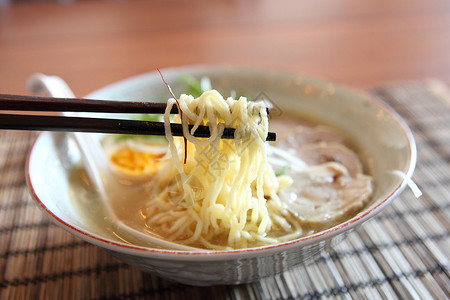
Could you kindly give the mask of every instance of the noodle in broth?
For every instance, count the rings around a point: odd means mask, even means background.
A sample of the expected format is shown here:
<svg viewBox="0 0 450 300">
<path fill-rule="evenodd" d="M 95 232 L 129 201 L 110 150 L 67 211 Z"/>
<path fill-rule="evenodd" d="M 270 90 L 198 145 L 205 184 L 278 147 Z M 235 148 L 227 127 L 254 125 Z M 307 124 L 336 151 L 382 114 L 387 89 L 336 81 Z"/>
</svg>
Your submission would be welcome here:
<svg viewBox="0 0 450 300">
<path fill-rule="evenodd" d="M 237 100 L 230 98 L 225 100 L 216 90 L 203 93 L 198 99 L 183 94 L 178 101 L 183 114 L 182 122 L 188 145 L 188 153 L 184 154 L 183 140 L 173 138 L 169 130 L 165 131 L 169 142 L 170 155 L 165 165 L 155 177 L 152 183 L 152 197 L 143 213 L 150 230 L 180 243 L 207 248 L 243 248 L 253 245 L 271 244 L 279 241 L 267 233 L 283 231 L 287 234 L 301 234 L 301 228 L 294 226 L 286 219 L 289 215 L 284 204 L 278 196 L 279 189 L 290 184 L 288 176 L 276 176 L 274 171 L 267 161 L 266 145 L 265 141 L 268 130 L 268 119 L 266 109 L 263 103 L 248 102 L 244 96 Z M 199 125 L 210 126 L 211 138 L 196 138 L 192 134 Z M 225 127 L 236 128 L 235 139 L 230 140 L 220 139 Z M 165 121 L 168 126 L 168 113 L 175 102 L 172 98 L 168 103 Z M 187 129 L 188 124 L 195 125 L 190 133 Z M 183 162 L 183 155 L 187 155 L 186 165 Z"/>
</svg>

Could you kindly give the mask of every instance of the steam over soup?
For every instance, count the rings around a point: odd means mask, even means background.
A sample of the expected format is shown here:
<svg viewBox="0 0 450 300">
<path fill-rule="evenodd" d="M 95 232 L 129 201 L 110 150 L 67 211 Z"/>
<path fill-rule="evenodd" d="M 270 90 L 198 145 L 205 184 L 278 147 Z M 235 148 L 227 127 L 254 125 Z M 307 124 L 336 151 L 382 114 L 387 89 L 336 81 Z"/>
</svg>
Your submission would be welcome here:
<svg viewBox="0 0 450 300">
<path fill-rule="evenodd" d="M 235 249 L 273 244 L 302 237 L 335 225 L 353 216 L 368 202 L 372 192 L 372 177 L 364 174 L 359 157 L 350 149 L 347 139 L 335 130 L 325 126 L 310 126 L 287 120 L 274 120 L 271 129 L 278 133 L 277 142 L 270 144 L 265 141 L 269 128 L 269 123 L 266 108 L 262 102 L 247 101 L 245 97 L 224 99 L 216 90 L 209 90 L 197 97 L 182 94 L 179 99 L 169 99 L 164 120 L 166 127 L 166 140 L 138 138 L 120 139 L 112 135 L 107 137 L 103 143 L 106 155 L 110 157 L 111 169 L 125 179 L 143 187 L 144 196 L 135 197 L 130 194 L 129 199 L 124 199 L 115 210 L 123 212 L 119 217 L 127 224 L 144 232 L 149 231 L 157 234 L 168 240 L 191 246 L 208 249 Z M 175 115 L 173 122 L 181 123 L 184 128 L 184 137 L 173 137 L 168 129 L 170 108 L 177 104 L 182 115 Z M 199 138 L 192 136 L 199 125 L 210 126 L 211 138 Z M 135 244 L 133 237 L 120 235 L 120 224 L 108 224 L 113 235 Z M 221 139 L 223 128 L 236 128 L 234 139 Z M 72 185 L 80 190 L 82 182 L 78 179 L 82 173 L 74 173 Z M 108 218 L 103 217 L 100 210 L 96 218 L 108 223 Z M 94 201 L 77 201 L 81 204 Z"/>
</svg>

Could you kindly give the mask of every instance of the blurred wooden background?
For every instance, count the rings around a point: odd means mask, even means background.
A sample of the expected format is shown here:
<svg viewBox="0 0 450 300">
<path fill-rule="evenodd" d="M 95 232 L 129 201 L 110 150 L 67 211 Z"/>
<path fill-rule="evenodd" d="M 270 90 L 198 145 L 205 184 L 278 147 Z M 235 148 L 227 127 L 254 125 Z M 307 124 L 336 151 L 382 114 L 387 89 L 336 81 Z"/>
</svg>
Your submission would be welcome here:
<svg viewBox="0 0 450 300">
<path fill-rule="evenodd" d="M 225 64 L 282 70 L 322 77 L 359 88 L 412 79 L 437 78 L 450 84 L 450 0 L 396 0 L 360 1 L 356 0 L 274 1 L 267 0 L 229 1 L 176 0 L 168 1 L 83 1 L 64 4 L 57 2 L 34 3 L 21 0 L 0 6 L 0 93 L 26 93 L 25 82 L 30 73 L 39 72 L 63 77 L 79 96 L 120 79 L 159 68 L 197 64 Z"/>
</svg>

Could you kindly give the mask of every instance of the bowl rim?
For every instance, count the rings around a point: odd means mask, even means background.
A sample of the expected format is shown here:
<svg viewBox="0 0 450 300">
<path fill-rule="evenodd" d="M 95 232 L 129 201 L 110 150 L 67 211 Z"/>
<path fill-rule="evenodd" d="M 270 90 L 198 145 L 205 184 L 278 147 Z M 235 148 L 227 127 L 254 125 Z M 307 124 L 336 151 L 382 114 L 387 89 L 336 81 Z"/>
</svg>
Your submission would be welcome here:
<svg viewBox="0 0 450 300">
<path fill-rule="evenodd" d="M 271 254 L 282 251 L 286 251 L 293 248 L 308 246 L 331 238 L 338 235 L 363 223 L 386 207 L 394 198 L 404 190 L 412 176 L 417 162 L 417 150 L 416 143 L 411 130 L 401 116 L 388 104 L 366 92 L 320 78 L 306 75 L 287 72 L 252 68 L 213 66 L 200 66 L 175 67 L 160 70 L 164 72 L 185 72 L 192 70 L 216 71 L 221 70 L 240 70 L 260 72 L 265 72 L 269 71 L 273 74 L 278 74 L 288 76 L 301 76 L 310 78 L 322 83 L 332 83 L 336 86 L 348 91 L 364 96 L 368 101 L 389 114 L 400 127 L 408 142 L 409 160 L 406 164 L 407 170 L 397 186 L 383 200 L 378 200 L 376 204 L 345 221 L 337 225 L 311 235 L 276 244 L 253 248 L 226 250 L 209 250 L 187 251 L 152 248 L 127 244 L 105 238 L 86 231 L 60 218 L 47 207 L 36 191 L 31 176 L 31 164 L 40 142 L 51 134 L 45 132 L 40 134 L 33 144 L 27 158 L 26 165 L 26 182 L 33 197 L 42 211 L 61 227 L 73 234 L 93 244 L 112 251 L 138 256 L 172 259 L 176 256 L 178 260 L 190 260 L 199 256 L 206 260 L 222 260 L 241 257 L 251 257 Z M 126 84 L 147 76 L 153 76 L 156 71 L 152 71 L 124 79 L 105 86 L 89 94 L 88 97 L 119 85 Z"/>
</svg>

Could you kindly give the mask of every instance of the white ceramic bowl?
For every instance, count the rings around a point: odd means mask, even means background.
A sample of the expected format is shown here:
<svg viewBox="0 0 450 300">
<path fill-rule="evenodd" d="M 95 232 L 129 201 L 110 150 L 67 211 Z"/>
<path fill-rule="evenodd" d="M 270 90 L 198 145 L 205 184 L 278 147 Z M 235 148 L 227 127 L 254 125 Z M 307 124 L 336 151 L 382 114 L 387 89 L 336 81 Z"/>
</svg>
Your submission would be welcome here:
<svg viewBox="0 0 450 300">
<path fill-rule="evenodd" d="M 70 170 L 78 159 L 77 150 L 60 146 L 65 144 L 46 133 L 41 134 L 32 148 L 27 165 L 27 173 L 30 190 L 42 210 L 61 227 L 84 240 L 103 248 L 118 258 L 141 269 L 178 282 L 194 285 L 235 284 L 254 281 L 286 270 L 313 258 L 323 250 L 336 244 L 351 230 L 365 222 L 379 212 L 404 189 L 412 175 L 416 161 L 416 146 L 411 132 L 403 120 L 386 104 L 365 94 L 322 80 L 305 76 L 271 71 L 228 67 L 203 67 L 199 66 L 161 70 L 177 96 L 187 88 L 178 80 L 181 74 L 190 74 L 196 77 L 207 76 L 211 79 L 214 88 L 225 92 L 233 90 L 255 97 L 262 93 L 274 103 L 279 114 L 307 115 L 342 129 L 357 142 L 357 150 L 362 157 L 365 169 L 373 175 L 375 184 L 373 199 L 365 209 L 352 218 L 334 227 L 310 236 L 271 246 L 250 249 L 227 251 L 189 252 L 155 249 L 130 245 L 114 239 L 99 228 L 93 228 L 74 208 L 70 196 L 71 191 L 68 181 Z M 86 96 L 90 98 L 164 101 L 171 97 L 157 72 L 151 72 L 110 85 Z M 403 178 L 393 174 L 392 170 L 398 170 L 405 174 Z"/>
</svg>

